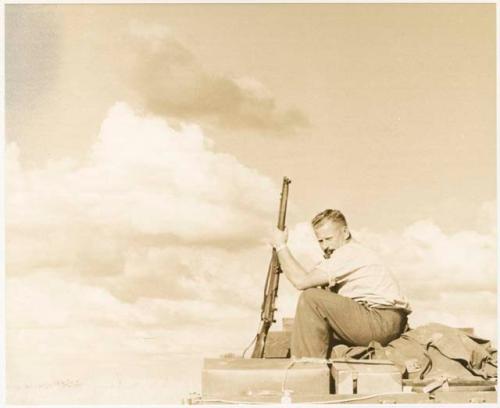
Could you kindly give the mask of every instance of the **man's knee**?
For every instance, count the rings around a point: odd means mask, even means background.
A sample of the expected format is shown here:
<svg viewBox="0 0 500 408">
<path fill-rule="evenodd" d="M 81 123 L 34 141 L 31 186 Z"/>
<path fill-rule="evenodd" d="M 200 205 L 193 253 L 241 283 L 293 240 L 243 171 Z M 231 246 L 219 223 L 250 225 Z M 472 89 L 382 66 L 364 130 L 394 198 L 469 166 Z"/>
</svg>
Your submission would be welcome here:
<svg viewBox="0 0 500 408">
<path fill-rule="evenodd" d="M 305 308 L 320 308 L 327 307 L 332 307 L 332 303 L 334 309 L 336 309 L 337 301 L 340 301 L 342 297 L 339 295 L 323 289 L 319 288 L 308 288 L 302 292 L 299 298 L 297 307 L 300 309 Z"/>
<path fill-rule="evenodd" d="M 304 306 L 308 305 L 315 304 L 319 298 L 322 294 L 323 290 L 318 288 L 309 288 L 302 291 L 298 301 L 299 305 L 300 306 Z"/>
<path fill-rule="evenodd" d="M 301 292 L 301 294 L 298 300 L 307 303 L 316 302 L 321 299 L 326 299 L 330 303 L 340 303 L 348 299 L 336 293 L 332 292 L 327 289 L 315 288 L 309 288 Z"/>
<path fill-rule="evenodd" d="M 298 300 L 297 308 L 297 312 L 309 310 L 314 310 L 324 316 L 333 316 L 337 313 L 342 313 L 345 309 L 345 304 L 346 298 L 330 291 L 319 288 L 308 288 L 302 292 Z"/>
</svg>

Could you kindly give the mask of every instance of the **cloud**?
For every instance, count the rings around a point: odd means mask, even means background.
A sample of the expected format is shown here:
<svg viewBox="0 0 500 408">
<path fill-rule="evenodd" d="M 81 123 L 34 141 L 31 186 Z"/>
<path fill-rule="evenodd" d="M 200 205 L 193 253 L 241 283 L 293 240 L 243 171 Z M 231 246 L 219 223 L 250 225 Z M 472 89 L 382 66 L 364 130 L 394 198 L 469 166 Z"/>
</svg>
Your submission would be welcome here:
<svg viewBox="0 0 500 408">
<path fill-rule="evenodd" d="M 22 169 L 19 164 L 19 152 L 15 143 L 7 147 L 7 275 L 11 277 L 46 272 L 104 287 L 123 301 L 132 302 L 142 297 L 202 298 L 208 301 L 215 296 L 228 297 L 237 282 L 246 289 L 254 285 L 261 263 L 259 253 L 266 250 L 261 241 L 273 219 L 280 193 L 271 180 L 242 165 L 231 155 L 212 152 L 213 144 L 196 125 L 182 125 L 181 130 L 173 130 L 160 118 L 137 116 L 126 104 L 118 103 L 109 112 L 88 160 L 82 166 L 67 160 L 49 163 L 46 167 L 30 170 Z M 241 303 L 247 307 L 252 301 L 243 294 Z"/>
<path fill-rule="evenodd" d="M 240 304 L 235 302 L 219 307 L 221 302 L 209 302 L 204 297 L 184 299 L 174 298 L 167 296 L 158 299 L 143 297 L 132 303 L 123 302 L 111 295 L 109 290 L 80 282 L 63 279 L 59 276 L 52 276 L 47 273 L 39 273 L 29 276 L 11 278 L 7 279 L 7 302 L 9 309 L 7 323 L 10 329 L 63 329 L 116 328 L 133 330 L 172 329 L 182 331 L 196 324 L 199 329 L 216 325 L 224 319 L 230 321 L 250 316 L 250 309 L 242 309 Z"/>
<path fill-rule="evenodd" d="M 129 45 L 133 56 L 127 76 L 135 99 L 140 100 L 145 109 L 157 115 L 206 122 L 229 129 L 245 129 L 283 134 L 290 133 L 307 126 L 309 122 L 304 113 L 297 109 L 281 109 L 268 89 L 255 78 L 243 77 L 229 77 L 205 70 L 195 57 L 183 44 L 176 40 L 168 29 L 163 26 L 145 26 L 135 21 L 129 28 L 130 38 Z"/>
<path fill-rule="evenodd" d="M 368 240 L 383 254 L 390 259 L 394 267 L 405 281 L 409 282 L 408 291 L 415 296 L 428 296 L 433 293 L 429 292 L 429 288 L 438 287 L 444 287 L 457 291 L 479 290 L 496 293 L 496 238 L 494 234 L 482 234 L 475 231 L 462 231 L 452 234 L 445 234 L 436 224 L 429 220 L 423 220 L 415 223 L 406 228 L 401 235 L 394 234 L 382 236 L 364 231 L 359 232 Z"/>
<path fill-rule="evenodd" d="M 477 334 L 490 338 L 496 339 L 496 301 L 497 297 L 496 272 L 496 235 L 493 228 L 485 229 L 484 233 L 466 230 L 450 234 L 444 233 L 440 227 L 431 220 L 424 220 L 413 223 L 400 233 L 377 234 L 364 230 L 357 233 L 359 238 L 381 253 L 397 277 L 404 292 L 411 302 L 414 311 L 410 317 L 410 323 L 413 327 L 431 321 L 435 321 L 458 327 L 474 327 Z M 488 220 L 482 207 L 477 213 L 484 225 L 495 226 L 495 215 L 491 212 Z"/>
<path fill-rule="evenodd" d="M 111 108 L 88 158 L 84 163 L 65 160 L 49 162 L 45 167 L 28 169 L 20 166 L 18 146 L 12 142 L 6 149 L 6 284 L 8 384 L 20 384 L 22 392 L 9 391 L 9 401 L 80 403 L 95 402 L 96 386 L 101 390 L 103 403 L 125 403 L 121 387 L 108 389 L 109 382 L 120 372 L 129 384 L 148 363 L 148 380 L 157 372 L 161 387 L 152 380 L 145 387 L 150 387 L 155 397 L 140 401 L 177 402 L 180 391 L 187 395 L 189 379 L 200 372 L 195 364 L 185 373 L 158 367 L 182 362 L 181 356 L 200 362 L 203 355 L 217 355 L 223 352 L 241 352 L 256 333 L 262 292 L 270 251 L 261 241 L 269 226 L 274 223 L 280 192 L 270 179 L 242 165 L 233 156 L 214 152 L 212 143 L 197 126 L 185 124 L 174 130 L 161 118 L 136 113 L 121 102 Z M 76 377 L 83 388 L 64 390 L 49 387 L 46 382 L 53 378 L 59 382 Z M 101 372 L 99 381 L 91 372 Z M 165 388 L 172 394 L 167 398 Z"/>
</svg>

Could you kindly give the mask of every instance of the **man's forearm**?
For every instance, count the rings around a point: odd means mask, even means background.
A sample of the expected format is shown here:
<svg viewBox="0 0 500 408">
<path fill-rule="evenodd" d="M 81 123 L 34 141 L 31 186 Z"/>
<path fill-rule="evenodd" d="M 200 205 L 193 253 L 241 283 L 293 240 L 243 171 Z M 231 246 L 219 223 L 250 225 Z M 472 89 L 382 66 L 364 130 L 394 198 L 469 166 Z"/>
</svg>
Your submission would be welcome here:
<svg viewBox="0 0 500 408">
<path fill-rule="evenodd" d="M 277 251 L 280 264 L 282 270 L 285 274 L 288 279 L 292 284 L 296 288 L 300 290 L 304 289 L 307 287 L 305 284 L 307 277 L 307 272 L 302 266 L 294 257 L 286 245 Z"/>
</svg>

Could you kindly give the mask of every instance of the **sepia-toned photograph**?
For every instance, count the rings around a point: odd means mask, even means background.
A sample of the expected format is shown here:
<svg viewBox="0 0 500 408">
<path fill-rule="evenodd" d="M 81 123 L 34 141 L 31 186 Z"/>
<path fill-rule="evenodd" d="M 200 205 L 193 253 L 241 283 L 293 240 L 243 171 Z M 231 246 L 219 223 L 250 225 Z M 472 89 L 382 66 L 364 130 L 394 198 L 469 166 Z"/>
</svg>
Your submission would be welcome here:
<svg viewBox="0 0 500 408">
<path fill-rule="evenodd" d="M 76 406 L 80 405 L 431 404 L 439 403 L 488 404 L 497 403 L 497 43 L 497 3 L 450 3 L 72 4 L 4 4 L 4 91 L 5 373 L 4 396 L 6 405 Z"/>
</svg>

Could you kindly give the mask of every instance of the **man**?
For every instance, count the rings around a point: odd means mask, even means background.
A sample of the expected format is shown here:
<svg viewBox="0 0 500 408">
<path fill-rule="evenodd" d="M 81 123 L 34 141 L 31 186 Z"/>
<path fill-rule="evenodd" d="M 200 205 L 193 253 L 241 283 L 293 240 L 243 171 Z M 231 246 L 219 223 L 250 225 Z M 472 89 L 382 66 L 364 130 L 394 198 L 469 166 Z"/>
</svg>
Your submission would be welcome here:
<svg viewBox="0 0 500 408">
<path fill-rule="evenodd" d="M 411 311 L 408 303 L 402 295 L 395 279 L 375 252 L 365 247 L 352 238 L 345 217 L 340 211 L 327 209 L 312 219 L 312 227 L 325 258 L 312 271 L 307 272 L 294 257 L 287 246 L 288 232 L 276 229 L 272 238 L 272 244 L 276 249 L 283 272 L 292 284 L 302 292 L 298 302 L 292 336 L 291 353 L 294 357 L 315 357 L 326 358 L 330 342 L 330 334 L 335 342 L 353 346 L 366 346 L 372 339 L 384 345 L 400 336 L 406 326 L 407 316 Z"/>
</svg>

